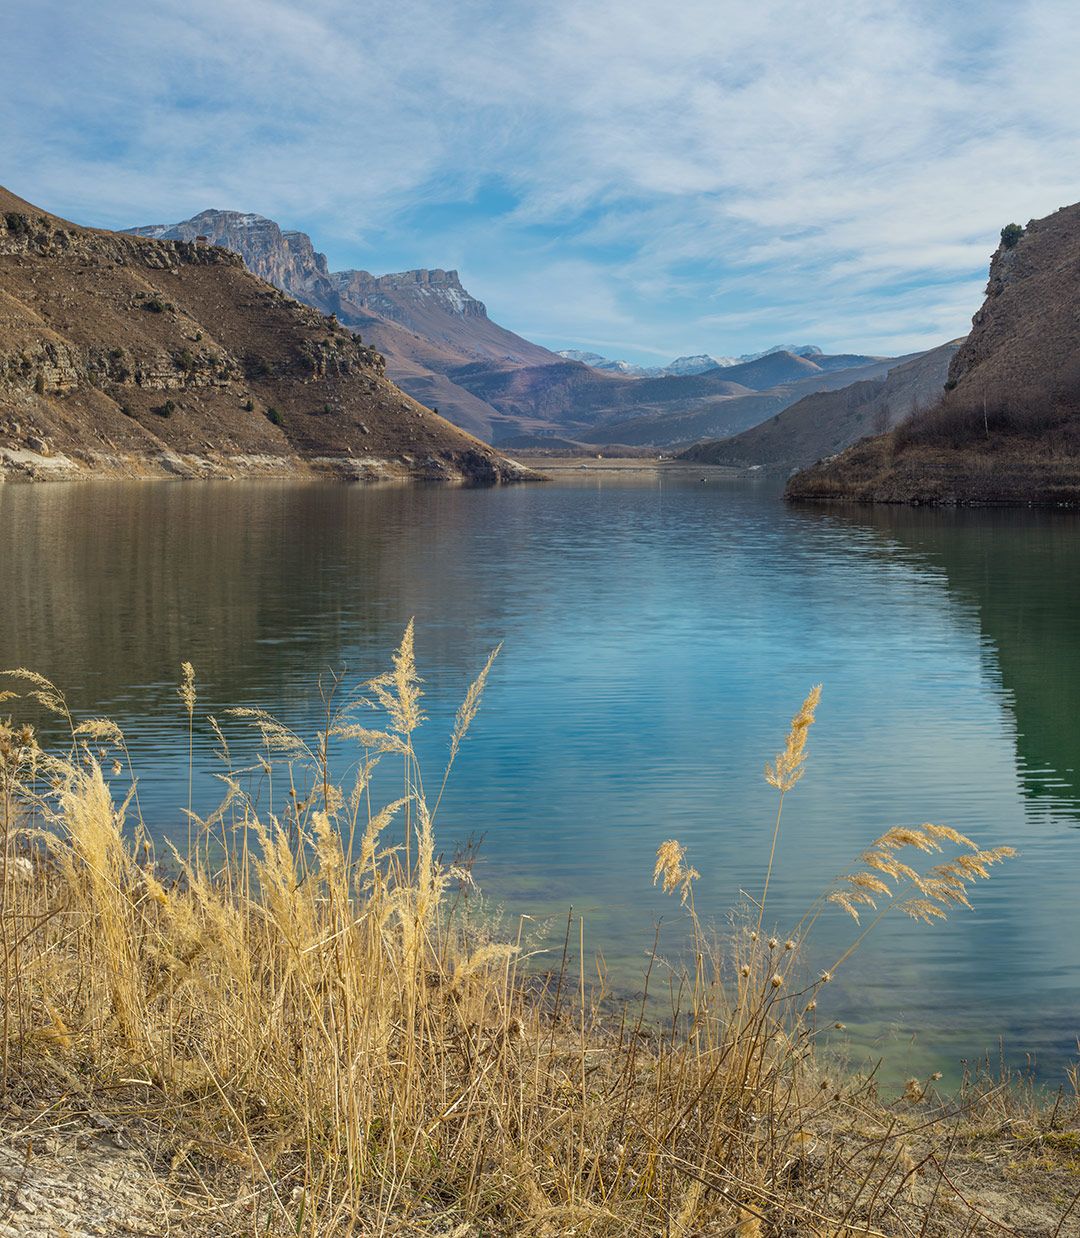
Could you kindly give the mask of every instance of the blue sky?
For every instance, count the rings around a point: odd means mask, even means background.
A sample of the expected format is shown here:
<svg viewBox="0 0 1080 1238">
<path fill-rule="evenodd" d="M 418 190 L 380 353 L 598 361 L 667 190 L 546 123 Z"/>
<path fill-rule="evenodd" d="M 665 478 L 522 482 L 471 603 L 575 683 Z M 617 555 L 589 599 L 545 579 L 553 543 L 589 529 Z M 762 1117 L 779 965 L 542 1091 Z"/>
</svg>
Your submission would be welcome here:
<svg viewBox="0 0 1080 1238">
<path fill-rule="evenodd" d="M 19 195 L 80 222 L 111 226 L 176 221 L 209 206 L 256 211 L 309 232 L 336 268 L 458 267 L 467 286 L 502 324 L 551 347 L 582 347 L 646 362 L 697 352 L 742 353 L 780 342 L 812 342 L 833 350 L 903 353 L 965 333 L 982 296 L 987 262 L 1002 224 L 1037 217 L 1080 198 L 1080 5 L 1071 0 L 965 2 L 650 0 L 304 0 L 32 0 L 6 12 L 0 103 L 0 181 Z"/>
</svg>

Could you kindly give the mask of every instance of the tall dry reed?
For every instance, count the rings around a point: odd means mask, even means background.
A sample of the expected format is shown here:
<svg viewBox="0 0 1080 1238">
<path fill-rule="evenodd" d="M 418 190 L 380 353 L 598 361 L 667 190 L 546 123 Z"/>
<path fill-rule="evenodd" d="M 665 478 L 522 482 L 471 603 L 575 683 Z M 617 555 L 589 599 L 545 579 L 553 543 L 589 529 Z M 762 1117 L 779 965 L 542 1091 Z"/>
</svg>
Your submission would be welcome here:
<svg viewBox="0 0 1080 1238">
<path fill-rule="evenodd" d="M 451 767 L 459 757 L 494 661 L 493 652 L 458 713 L 436 799 L 429 805 L 413 741 L 423 704 L 411 623 L 388 671 L 351 692 L 337 679 L 325 690 L 325 724 L 307 739 L 261 710 L 233 710 L 234 725 L 254 727 L 261 744 L 256 769 L 276 787 L 283 811 L 259 811 L 248 770 L 236 767 L 223 726 L 210 718 L 223 760 L 224 802 L 206 819 L 189 812 L 192 840 L 185 853 L 160 849 L 141 827 L 124 737 L 111 722 L 76 722 L 54 686 L 23 670 L 12 675 L 37 703 L 63 718 L 70 740 L 60 753 L 43 751 L 29 726 L 0 726 L 0 816 L 3 829 L 3 1081 L 80 1079 L 91 1087 L 123 1089 L 129 1104 L 168 1120 L 176 1132 L 175 1163 L 226 1164 L 247 1181 L 244 1228 L 248 1233 L 365 1234 L 447 1213 L 490 1234 L 826 1234 L 918 1231 L 940 1204 L 904 1189 L 912 1161 L 904 1121 L 880 1108 L 869 1083 L 831 1077 L 817 1055 L 819 994 L 850 951 L 815 979 L 805 980 L 804 945 L 817 917 L 837 905 L 854 916 L 895 910 L 930 921 L 967 902 L 969 887 L 1009 853 L 985 850 L 946 827 L 895 828 L 882 835 L 785 938 L 767 936 L 768 892 L 782 819 L 777 815 L 764 887 L 737 934 L 720 944 L 693 907 L 696 873 L 676 839 L 659 846 L 654 880 L 688 905 L 691 927 L 687 970 L 666 977 L 667 1017 L 651 1017 L 658 979 L 651 964 L 641 1001 L 630 1009 L 605 1002 L 586 980 L 584 925 L 568 921 L 562 967 L 545 979 L 524 958 L 522 930 L 503 940 L 461 909 L 450 889 L 469 875 L 438 860 L 433 825 Z M 784 750 L 766 773 L 784 801 L 803 773 L 819 688 L 796 715 Z M 401 795 L 379 808 L 372 804 L 372 776 L 387 761 L 400 764 Z M 198 705 L 194 672 L 185 664 L 180 692 L 191 739 Z M 349 787 L 333 780 L 347 750 L 354 775 Z"/>
</svg>

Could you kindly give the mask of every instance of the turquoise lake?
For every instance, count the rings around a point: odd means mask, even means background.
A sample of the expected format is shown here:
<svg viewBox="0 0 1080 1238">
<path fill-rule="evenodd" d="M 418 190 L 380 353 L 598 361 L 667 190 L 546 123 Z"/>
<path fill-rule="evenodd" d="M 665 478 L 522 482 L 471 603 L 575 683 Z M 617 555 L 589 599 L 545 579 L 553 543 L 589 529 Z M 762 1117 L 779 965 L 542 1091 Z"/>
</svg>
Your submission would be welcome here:
<svg viewBox="0 0 1080 1238">
<path fill-rule="evenodd" d="M 485 834 L 475 875 L 491 906 L 534 915 L 560 949 L 568 907 L 584 917 L 588 951 L 602 952 L 614 991 L 635 993 L 661 916 L 661 951 L 677 956 L 686 926 L 679 906 L 650 885 L 656 844 L 676 836 L 699 871 L 697 910 L 721 924 L 742 890 L 761 890 L 776 799 L 761 775 L 810 685 L 825 684 L 804 780 L 789 797 L 768 914 L 783 935 L 823 887 L 889 825 L 936 821 L 1022 854 L 973 890 L 974 909 L 933 928 L 887 917 L 822 996 L 857 1062 L 884 1056 L 888 1079 L 939 1069 L 955 1080 L 962 1062 L 989 1052 L 1055 1086 L 1076 1054 L 1080 1004 L 1080 517 L 1060 512 L 790 509 L 771 485 L 672 475 L 587 473 L 546 484 L 489 490 L 352 487 L 319 483 L 112 483 L 0 486 L 0 666 L 27 665 L 54 679 L 81 713 L 113 715 L 129 735 L 144 816 L 156 834 L 182 839 L 187 789 L 187 722 L 175 692 L 181 660 L 195 663 L 202 711 L 220 716 L 229 705 L 262 706 L 308 732 L 320 726 L 319 674 L 339 668 L 361 678 L 382 670 L 412 615 L 429 719 L 419 742 L 432 779 L 440 770 L 453 713 L 491 645 L 505 644 L 440 811 L 439 836 L 447 854 L 473 830 Z M 806 947 L 807 966 L 828 967 L 857 931 L 839 910 L 822 918 Z M 214 737 L 204 724 L 196 729 L 196 808 L 216 803 Z"/>
</svg>

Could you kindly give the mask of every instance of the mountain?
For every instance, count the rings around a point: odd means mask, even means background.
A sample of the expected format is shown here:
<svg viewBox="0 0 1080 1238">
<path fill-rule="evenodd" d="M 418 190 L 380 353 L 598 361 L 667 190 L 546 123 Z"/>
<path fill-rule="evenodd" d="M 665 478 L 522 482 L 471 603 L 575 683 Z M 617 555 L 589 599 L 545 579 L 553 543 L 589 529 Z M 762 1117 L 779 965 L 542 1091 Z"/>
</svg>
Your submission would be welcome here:
<svg viewBox="0 0 1080 1238">
<path fill-rule="evenodd" d="M 623 360 L 614 360 L 597 353 L 571 349 L 561 350 L 556 354 L 561 358 L 582 363 L 600 371 L 632 377 L 656 377 L 696 375 L 712 369 L 733 366 L 760 359 L 773 353 L 790 352 L 798 356 L 817 358 L 822 356 L 822 349 L 812 345 L 792 346 L 779 345 L 761 352 L 734 357 L 730 356 L 717 357 L 707 354 L 680 356 L 666 366 L 646 367 Z"/>
<path fill-rule="evenodd" d="M 666 366 L 644 366 L 623 360 L 610 359 L 594 352 L 566 349 L 556 354 L 563 359 L 581 363 L 603 372 L 632 377 L 659 377 L 671 375 L 693 375 L 712 369 L 737 364 L 739 359 L 731 357 L 716 357 L 705 354 L 690 356 L 680 356 Z"/>
<path fill-rule="evenodd" d="M 698 375 L 645 379 L 628 379 L 604 374 L 575 362 L 533 370 L 458 372 L 455 378 L 520 426 L 533 428 L 496 441 L 515 447 L 544 446 L 552 435 L 551 424 L 562 428 L 555 435 L 576 440 L 582 447 L 613 445 L 665 448 L 735 434 L 770 417 L 811 392 L 839 388 L 857 380 L 882 377 L 897 359 L 854 356 L 809 358 L 781 352 L 770 353 L 740 365 L 710 370 Z"/>
<path fill-rule="evenodd" d="M 952 360 L 943 398 L 889 433 L 858 444 L 790 479 L 788 493 L 793 500 L 972 504 L 1005 503 L 1072 505 L 1080 502 L 1080 234 L 1079 203 L 1028 224 L 1026 230 L 1010 224 L 992 260 L 985 301 L 974 317 L 972 330 Z"/>
<path fill-rule="evenodd" d="M 594 352 L 571 349 L 557 351 L 557 356 L 565 360 L 580 363 L 602 372 L 632 377 L 641 377 L 661 372 L 659 367 L 646 367 L 623 360 L 611 359 Z"/>
<path fill-rule="evenodd" d="M 492 439 L 503 415 L 452 380 L 454 370 L 479 364 L 498 369 L 561 363 L 561 357 L 492 322 L 484 305 L 463 288 L 456 270 L 422 269 L 379 276 L 361 270 L 329 271 L 327 261 L 304 232 L 282 230 L 278 224 L 257 214 L 208 209 L 178 224 L 141 226 L 127 232 L 160 240 L 194 241 L 199 237 L 240 254 L 249 270 L 298 299 L 336 317 L 343 324 L 359 331 L 385 358 L 388 375 L 410 395 L 481 437 Z"/>
<path fill-rule="evenodd" d="M 933 404 L 942 396 L 950 364 L 962 341 L 954 341 L 896 364 L 881 377 L 856 381 L 835 390 L 818 391 L 803 397 L 778 414 L 730 438 L 698 444 L 684 453 L 682 458 L 698 463 L 752 465 L 784 470 L 809 465 L 826 456 L 838 452 L 867 435 L 889 430 L 914 413 Z"/>
<path fill-rule="evenodd" d="M 384 356 L 388 376 L 414 398 L 489 442 L 539 446 L 555 440 L 663 446 L 736 432 L 785 407 L 807 391 L 837 385 L 831 374 L 875 364 L 881 359 L 852 355 L 825 355 L 817 346 L 777 347 L 744 358 L 682 357 L 653 373 L 590 353 L 555 354 L 492 322 L 483 303 L 465 291 L 455 270 L 425 269 L 378 276 L 359 270 L 333 272 L 305 233 L 282 230 L 277 223 L 256 214 L 209 209 L 180 223 L 133 228 L 130 233 L 157 240 L 220 245 L 240 254 L 251 271 L 358 332 Z M 774 389 L 769 398 L 719 408 L 719 403 Z M 808 387 L 791 386 L 812 379 Z"/>
<path fill-rule="evenodd" d="M 756 360 L 687 379 L 654 380 L 651 392 L 643 381 L 642 396 L 651 395 L 651 404 L 643 398 L 632 413 L 618 411 L 583 431 L 584 442 L 660 447 L 683 446 L 703 440 L 730 436 L 766 420 L 811 393 L 843 387 L 855 381 L 880 377 L 896 364 L 896 358 L 848 357 L 835 359 L 846 363 L 836 368 L 787 353 L 771 353 Z M 828 363 L 834 358 L 818 358 Z"/>
<path fill-rule="evenodd" d="M 292 299 L 248 271 L 236 255 L 201 241 L 134 236 L 81 227 L 58 218 L 0 189 L 0 471 L 38 477 L 93 473 L 216 476 L 314 469 L 351 477 L 422 477 L 494 481 L 521 478 L 527 472 L 408 397 L 386 377 L 380 354 L 338 322 Z M 310 258 L 295 240 L 282 253 L 298 271 Z"/>
</svg>

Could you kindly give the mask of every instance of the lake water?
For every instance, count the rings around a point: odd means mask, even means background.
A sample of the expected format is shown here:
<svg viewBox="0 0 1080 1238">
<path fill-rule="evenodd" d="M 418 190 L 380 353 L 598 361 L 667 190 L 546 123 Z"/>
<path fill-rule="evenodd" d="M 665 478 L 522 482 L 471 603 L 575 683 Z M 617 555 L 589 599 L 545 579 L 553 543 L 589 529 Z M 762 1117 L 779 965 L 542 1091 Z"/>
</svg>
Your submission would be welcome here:
<svg viewBox="0 0 1080 1238">
<path fill-rule="evenodd" d="M 117 717 L 131 738 L 145 817 L 159 834 L 183 837 L 187 779 L 186 722 L 174 692 L 181 660 L 197 667 L 201 709 L 217 714 L 233 703 L 266 707 L 298 727 L 317 727 L 319 672 L 344 666 L 361 675 L 382 669 L 412 614 L 430 717 L 421 746 L 436 769 L 455 707 L 492 644 L 505 647 L 439 815 L 445 850 L 474 830 L 486 832 L 476 876 L 492 903 L 552 919 L 582 913 L 591 949 L 603 951 L 616 988 L 633 992 L 662 915 L 662 947 L 676 953 L 686 922 L 649 884 L 657 842 L 677 836 L 702 874 L 695 894 L 700 913 L 721 920 L 742 890 L 761 888 L 776 797 L 760 776 L 809 686 L 825 683 L 805 779 L 789 798 L 769 910 L 783 933 L 834 874 L 892 823 L 947 822 L 988 846 L 1012 843 L 1022 855 L 974 890 L 975 909 L 934 928 L 887 919 L 826 992 L 829 1016 L 847 1022 L 853 1057 L 885 1054 L 890 1077 L 939 1069 L 955 1079 L 959 1061 L 1004 1048 L 1011 1064 L 1035 1054 L 1041 1079 L 1056 1085 L 1080 1033 L 1080 523 L 1074 514 L 1018 511 L 803 510 L 787 508 L 769 485 L 590 473 L 551 484 L 490 490 L 365 488 L 310 483 L 106 483 L 0 487 L 0 666 L 28 665 L 55 679 L 80 711 Z M 853 923 L 838 911 L 822 919 L 808 948 L 812 965 L 828 966 L 852 937 Z M 196 735 L 197 808 L 214 803 L 212 737 L 204 726 Z"/>
</svg>

